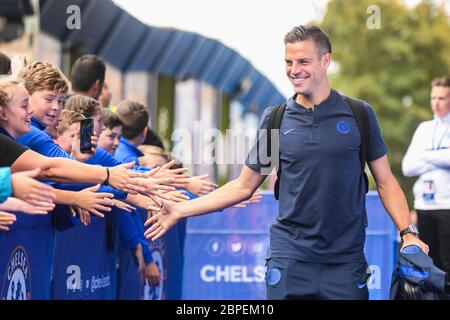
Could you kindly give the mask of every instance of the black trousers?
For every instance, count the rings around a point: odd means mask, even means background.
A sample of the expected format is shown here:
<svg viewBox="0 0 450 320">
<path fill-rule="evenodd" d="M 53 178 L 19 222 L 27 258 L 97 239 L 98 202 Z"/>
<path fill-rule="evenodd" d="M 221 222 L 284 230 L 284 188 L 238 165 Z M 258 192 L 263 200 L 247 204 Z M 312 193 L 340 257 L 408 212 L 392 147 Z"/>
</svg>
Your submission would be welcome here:
<svg viewBox="0 0 450 320">
<path fill-rule="evenodd" d="M 420 235 L 420 239 L 429 246 L 429 255 L 433 260 L 436 266 L 446 272 L 450 275 L 450 209 L 448 210 L 417 210 L 418 222 L 418 227 Z"/>
</svg>

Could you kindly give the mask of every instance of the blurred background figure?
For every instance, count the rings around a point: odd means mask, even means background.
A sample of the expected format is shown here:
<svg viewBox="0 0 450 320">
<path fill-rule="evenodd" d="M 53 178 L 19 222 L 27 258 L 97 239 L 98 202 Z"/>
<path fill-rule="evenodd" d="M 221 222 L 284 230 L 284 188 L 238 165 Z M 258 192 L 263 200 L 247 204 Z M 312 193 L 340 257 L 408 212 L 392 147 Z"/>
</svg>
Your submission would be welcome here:
<svg viewBox="0 0 450 320">
<path fill-rule="evenodd" d="M 103 60 L 95 55 L 90 54 L 86 54 L 77 59 L 72 67 L 71 75 L 70 76 L 72 88 L 72 92 L 78 94 L 87 96 L 98 100 L 102 92 L 105 76 L 106 66 Z"/>
<path fill-rule="evenodd" d="M 430 247 L 429 255 L 434 261 L 437 267 L 450 274 L 450 77 L 445 76 L 433 80 L 431 84 L 431 108 L 433 112 L 433 119 L 421 123 L 415 132 L 410 145 L 403 160 L 403 171 L 406 177 L 419 177 L 414 185 L 414 207 L 417 211 L 418 225 L 420 236 Z"/>
<path fill-rule="evenodd" d="M 11 74 L 11 59 L 5 54 L 1 52 L 0 53 L 0 75 L 6 75 Z"/>
<path fill-rule="evenodd" d="M 102 91 L 98 99 L 99 102 L 102 108 L 109 108 L 111 102 L 112 96 L 112 94 L 107 83 L 104 83 L 103 86 Z"/>
</svg>

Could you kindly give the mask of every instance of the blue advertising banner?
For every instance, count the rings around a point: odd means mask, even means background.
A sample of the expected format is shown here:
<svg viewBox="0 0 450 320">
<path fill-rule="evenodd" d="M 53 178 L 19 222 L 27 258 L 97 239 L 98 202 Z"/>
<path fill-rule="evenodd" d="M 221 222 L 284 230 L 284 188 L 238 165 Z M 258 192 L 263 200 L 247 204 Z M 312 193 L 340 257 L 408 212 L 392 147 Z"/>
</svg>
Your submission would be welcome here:
<svg viewBox="0 0 450 320">
<path fill-rule="evenodd" d="M 138 267 L 132 254 L 130 249 L 121 247 L 118 247 L 118 255 L 117 259 L 118 263 L 117 278 L 117 292 L 116 298 L 119 300 L 138 300 L 142 299 L 142 294 L 143 286 L 142 281 L 138 273 Z"/>
<path fill-rule="evenodd" d="M 183 299 L 265 299 L 265 258 L 268 248 L 268 231 L 277 210 L 276 203 L 271 195 L 265 193 L 260 203 L 250 205 L 245 208 L 228 208 L 223 211 L 203 216 L 187 219 L 187 232 L 185 244 L 185 263 L 184 268 Z"/>
<path fill-rule="evenodd" d="M 134 258 L 129 249 L 119 248 L 119 255 L 118 257 L 119 265 L 117 281 L 117 299 L 122 300 L 135 300 L 139 299 L 150 300 L 164 300 L 168 298 L 169 279 L 168 274 L 168 268 L 169 264 L 168 259 L 167 242 L 169 241 L 173 244 L 170 246 L 179 246 L 178 239 L 173 236 L 177 231 L 179 227 L 175 225 L 165 236 L 154 242 L 149 240 L 148 244 L 152 251 L 152 257 L 160 272 L 161 276 L 161 283 L 157 286 L 150 286 L 147 282 L 143 283 L 138 274 L 138 268 Z M 142 224 L 147 220 L 147 213 L 143 212 L 141 214 Z M 181 288 L 181 283 L 177 282 L 176 288 Z M 181 268 L 177 273 L 182 273 Z"/>
<path fill-rule="evenodd" d="M 268 248 L 268 230 L 277 212 L 277 204 L 271 193 L 265 193 L 260 203 L 250 205 L 242 209 L 230 208 L 214 214 L 185 220 L 169 231 L 163 239 L 151 243 L 154 260 L 161 272 L 163 282 L 157 287 L 142 286 L 137 275 L 137 268 L 129 250 L 117 250 L 118 245 L 113 243 L 109 220 L 93 217 L 90 225 L 85 226 L 79 223 L 70 228 L 72 221 L 63 215 L 59 216 L 54 214 L 35 216 L 17 213 L 17 220 L 9 232 L 0 232 L 0 299 L 139 299 L 265 299 L 265 259 Z M 389 284 L 397 251 L 397 232 L 376 193 L 369 193 L 367 197 L 368 227 L 366 231 L 365 255 L 373 273 L 368 282 L 370 299 L 388 299 Z M 122 269 L 116 274 L 116 258 L 122 256 Z M 65 232 L 54 231 L 54 226 Z"/>
<path fill-rule="evenodd" d="M 276 216 L 278 204 L 271 193 L 265 193 L 260 203 L 253 204 L 241 209 L 231 208 L 213 214 L 188 219 L 185 249 L 185 257 L 182 299 L 265 299 L 265 259 L 269 244 L 268 234 L 270 225 Z M 396 254 L 396 230 L 375 192 L 370 192 L 367 196 L 367 208 L 369 225 L 366 230 L 367 234 L 365 248 L 366 258 L 372 270 L 372 275 L 368 282 L 370 299 L 388 299 L 389 286 Z"/>
<path fill-rule="evenodd" d="M 149 245 L 152 251 L 152 256 L 160 272 L 161 276 L 160 284 L 157 286 L 151 286 L 146 282 L 144 286 L 144 300 L 167 300 L 168 291 L 168 269 L 169 261 L 168 263 L 167 244 L 167 240 L 169 236 L 169 232 L 165 236 L 161 238 L 156 241 L 149 241 Z M 181 287 L 181 283 L 178 283 L 178 287 Z"/>
<path fill-rule="evenodd" d="M 378 195 L 375 191 L 370 191 L 366 197 L 366 207 L 368 215 L 368 226 L 366 229 L 365 254 L 368 263 L 372 271 L 372 275 L 368 281 L 369 297 L 372 300 L 385 300 L 389 299 L 390 283 L 395 262 L 397 258 L 397 230 L 389 216 L 385 210 Z"/>
<path fill-rule="evenodd" d="M 184 246 L 186 227 L 186 220 L 181 221 L 166 234 L 166 248 L 165 253 L 167 261 L 163 269 L 165 278 L 164 283 L 166 293 L 165 298 L 167 300 L 178 300 L 182 299 L 183 270 L 184 264 Z"/>
<path fill-rule="evenodd" d="M 146 283 L 144 289 L 144 300 L 178 300 L 182 299 L 183 270 L 184 264 L 184 244 L 186 232 L 186 220 L 179 221 L 180 222 L 167 232 L 165 236 L 154 242 L 149 240 L 149 245 L 152 250 L 152 254 L 154 261 L 158 267 L 161 274 L 161 281 L 159 286 L 151 286 Z"/>
<path fill-rule="evenodd" d="M 0 232 L 0 300 L 15 300 L 36 299 L 43 300 L 50 299 L 50 286 L 54 238 L 54 230 L 52 226 L 52 215 L 29 215 L 18 212 L 16 214 L 17 219 L 8 232 Z"/>
<path fill-rule="evenodd" d="M 56 232 L 53 276 L 52 291 L 52 299 L 61 300 L 65 300 L 78 299 L 82 300 L 101 299 L 115 299 L 115 285 L 116 281 L 115 268 L 115 252 L 108 240 L 111 236 L 107 230 L 107 218 L 99 218 L 95 216 L 91 216 L 91 222 L 88 226 L 78 223 L 73 227 L 63 232 Z"/>
</svg>

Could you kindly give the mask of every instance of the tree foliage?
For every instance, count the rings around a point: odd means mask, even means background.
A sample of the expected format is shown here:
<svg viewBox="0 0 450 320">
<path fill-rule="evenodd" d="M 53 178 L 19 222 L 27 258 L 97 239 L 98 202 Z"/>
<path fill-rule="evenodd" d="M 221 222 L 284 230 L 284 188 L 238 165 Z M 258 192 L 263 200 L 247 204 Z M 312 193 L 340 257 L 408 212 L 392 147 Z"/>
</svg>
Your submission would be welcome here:
<svg viewBox="0 0 450 320">
<path fill-rule="evenodd" d="M 404 178 L 401 169 L 401 160 L 419 123 L 432 117 L 430 106 L 430 81 L 436 77 L 450 74 L 450 18 L 430 1 L 423 1 L 414 7 L 408 7 L 401 1 L 389 0 L 332 0 L 328 4 L 323 21 L 319 24 L 330 36 L 333 46 L 333 59 L 337 65 L 337 71 L 330 76 L 333 87 L 347 95 L 362 99 L 370 103 L 377 114 L 385 141 L 389 149 L 389 160 L 392 168 L 411 204 L 413 179 Z M 378 19 L 380 28 L 372 28 L 374 19 Z"/>
</svg>

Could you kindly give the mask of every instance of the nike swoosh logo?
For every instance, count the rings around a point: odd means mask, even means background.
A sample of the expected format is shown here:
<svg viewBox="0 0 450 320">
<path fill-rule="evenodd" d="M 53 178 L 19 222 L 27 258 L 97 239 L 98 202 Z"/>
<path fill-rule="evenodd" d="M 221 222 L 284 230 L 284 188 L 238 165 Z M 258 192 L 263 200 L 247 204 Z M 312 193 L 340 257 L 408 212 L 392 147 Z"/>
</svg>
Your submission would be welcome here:
<svg viewBox="0 0 450 320">
<path fill-rule="evenodd" d="M 289 130 L 288 130 L 284 132 L 281 132 L 285 135 L 288 134 L 288 133 L 293 131 L 296 129 L 291 129 Z"/>
<path fill-rule="evenodd" d="M 368 283 L 358 283 L 357 285 L 359 289 L 360 289 L 364 288 L 367 284 Z"/>
</svg>

